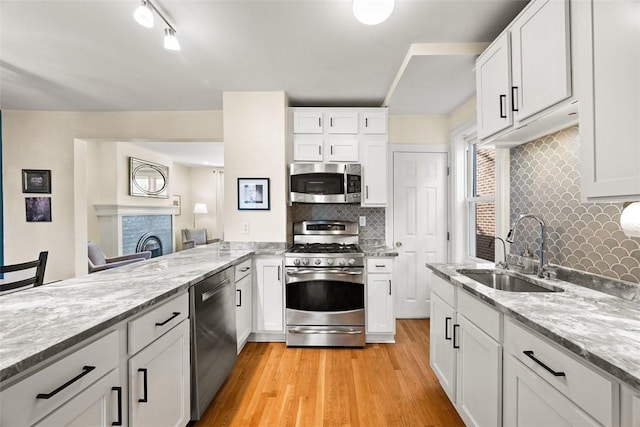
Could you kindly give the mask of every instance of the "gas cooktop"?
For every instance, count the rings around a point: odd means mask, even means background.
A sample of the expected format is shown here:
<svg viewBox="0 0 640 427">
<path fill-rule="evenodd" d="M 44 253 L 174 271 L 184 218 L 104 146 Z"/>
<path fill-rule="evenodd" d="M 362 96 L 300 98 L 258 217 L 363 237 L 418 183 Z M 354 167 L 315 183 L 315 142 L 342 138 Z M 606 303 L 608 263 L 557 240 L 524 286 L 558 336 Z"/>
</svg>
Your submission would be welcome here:
<svg viewBox="0 0 640 427">
<path fill-rule="evenodd" d="M 294 254 L 357 254 L 363 252 L 359 245 L 355 244 L 325 243 L 310 243 L 306 244 L 297 244 L 291 247 L 287 252 Z"/>
</svg>

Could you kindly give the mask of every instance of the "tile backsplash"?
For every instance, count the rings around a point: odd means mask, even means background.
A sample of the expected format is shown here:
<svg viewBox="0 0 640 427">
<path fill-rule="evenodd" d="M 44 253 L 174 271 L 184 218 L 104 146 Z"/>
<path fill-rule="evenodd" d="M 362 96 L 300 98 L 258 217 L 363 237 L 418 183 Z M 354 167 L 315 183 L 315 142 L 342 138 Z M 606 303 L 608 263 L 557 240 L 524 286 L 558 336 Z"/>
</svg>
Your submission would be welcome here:
<svg viewBox="0 0 640 427">
<path fill-rule="evenodd" d="M 360 216 L 366 216 L 366 226 L 359 228 L 359 239 L 361 244 L 384 244 L 385 236 L 385 208 L 363 208 L 358 205 L 346 204 L 295 204 L 290 208 L 291 220 L 294 222 L 309 220 L 336 220 L 358 222 Z"/>
<path fill-rule="evenodd" d="M 619 222 L 623 203 L 582 204 L 580 200 L 579 139 L 579 127 L 573 127 L 511 149 L 511 171 L 510 218 L 512 225 L 521 213 L 532 213 L 540 215 L 547 224 L 547 256 L 550 263 L 633 283 L 640 283 L 640 239 L 627 237 L 621 230 Z M 527 219 L 522 222 L 510 251 L 514 254 L 520 254 L 527 244 L 537 257 L 539 249 L 539 225 L 533 220 Z"/>
</svg>

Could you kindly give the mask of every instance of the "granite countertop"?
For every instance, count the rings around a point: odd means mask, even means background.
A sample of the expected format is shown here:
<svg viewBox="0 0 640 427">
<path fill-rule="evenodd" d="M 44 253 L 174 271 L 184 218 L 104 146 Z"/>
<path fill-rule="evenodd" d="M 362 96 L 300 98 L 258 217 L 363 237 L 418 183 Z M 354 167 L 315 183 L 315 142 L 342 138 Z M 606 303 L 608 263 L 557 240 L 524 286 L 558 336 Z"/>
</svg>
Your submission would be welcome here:
<svg viewBox="0 0 640 427">
<path fill-rule="evenodd" d="M 504 313 L 510 315 L 527 326 L 636 389 L 640 389 L 640 306 L 637 301 L 632 301 L 560 280 L 550 279 L 540 279 L 544 283 L 561 288 L 564 292 L 548 293 L 507 292 L 490 288 L 456 272 L 456 269 L 465 268 L 494 269 L 494 264 L 426 264 L 435 274 L 449 281 L 454 285 L 467 291 Z"/>
<path fill-rule="evenodd" d="M 365 255 L 365 256 L 378 257 L 394 257 L 399 255 L 393 248 L 383 245 L 361 245 L 361 247 Z"/>
<path fill-rule="evenodd" d="M 0 383 L 113 325 L 159 302 L 185 291 L 192 285 L 215 273 L 252 256 L 253 251 L 226 249 L 218 243 L 195 248 L 128 265 L 9 294 L 0 296 Z"/>
</svg>

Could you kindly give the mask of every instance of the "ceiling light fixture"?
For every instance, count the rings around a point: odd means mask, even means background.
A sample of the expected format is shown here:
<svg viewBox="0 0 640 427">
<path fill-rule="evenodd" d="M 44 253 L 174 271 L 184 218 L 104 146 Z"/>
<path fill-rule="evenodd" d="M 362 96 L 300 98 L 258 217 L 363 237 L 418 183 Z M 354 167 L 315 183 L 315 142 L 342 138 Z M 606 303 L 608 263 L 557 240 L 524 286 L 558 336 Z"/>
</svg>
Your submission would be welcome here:
<svg viewBox="0 0 640 427">
<path fill-rule="evenodd" d="M 394 8 L 394 0 L 353 0 L 353 11 L 354 15 L 358 21 L 366 25 L 376 25 L 385 21 L 391 14 Z"/>
<path fill-rule="evenodd" d="M 141 5 L 137 7 L 134 13 L 135 20 L 141 25 L 147 28 L 151 28 L 154 24 L 154 20 L 152 11 L 154 12 L 164 21 L 168 28 L 165 28 L 164 33 L 164 49 L 177 51 L 181 50 L 180 45 L 176 36 L 176 30 L 169 22 L 156 6 L 149 0 L 141 0 Z"/>
</svg>

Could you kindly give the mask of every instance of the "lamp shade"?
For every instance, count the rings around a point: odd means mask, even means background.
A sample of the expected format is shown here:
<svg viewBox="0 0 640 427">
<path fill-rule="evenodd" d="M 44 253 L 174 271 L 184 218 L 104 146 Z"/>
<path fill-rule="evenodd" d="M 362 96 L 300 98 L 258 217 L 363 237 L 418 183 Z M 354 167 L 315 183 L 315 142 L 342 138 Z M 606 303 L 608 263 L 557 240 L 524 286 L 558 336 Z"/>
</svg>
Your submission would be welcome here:
<svg viewBox="0 0 640 427">
<path fill-rule="evenodd" d="M 151 10 L 145 1 L 143 1 L 142 4 L 137 7 L 134 12 L 134 19 L 141 25 L 147 28 L 151 28 L 154 24 L 154 20 L 153 15 Z"/>
<path fill-rule="evenodd" d="M 622 211 L 620 219 L 620 223 L 622 230 L 627 236 L 632 237 L 636 237 L 640 238 L 640 202 L 635 202 L 630 204 Z"/>
<path fill-rule="evenodd" d="M 353 11 L 354 15 L 358 21 L 366 25 L 376 25 L 386 20 L 391 14 L 394 8 L 394 0 L 353 0 Z"/>
<path fill-rule="evenodd" d="M 165 28 L 164 44 L 164 48 L 168 50 L 172 50 L 177 51 L 181 50 L 179 42 L 175 34 L 175 31 L 169 28 Z"/>
<path fill-rule="evenodd" d="M 196 214 L 206 214 L 209 212 L 205 203 L 195 203 L 193 213 Z"/>
</svg>

